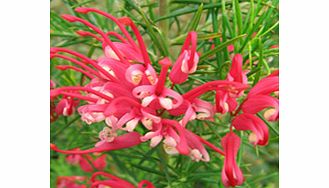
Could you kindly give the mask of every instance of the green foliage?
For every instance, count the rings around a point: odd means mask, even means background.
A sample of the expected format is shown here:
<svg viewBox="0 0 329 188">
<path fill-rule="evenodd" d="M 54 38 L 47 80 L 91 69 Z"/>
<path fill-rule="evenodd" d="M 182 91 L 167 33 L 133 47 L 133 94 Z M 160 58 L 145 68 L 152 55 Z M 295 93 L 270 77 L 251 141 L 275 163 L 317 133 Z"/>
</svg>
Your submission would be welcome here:
<svg viewBox="0 0 329 188">
<path fill-rule="evenodd" d="M 278 45 L 278 0 L 168 0 L 168 15 L 159 15 L 159 1 L 147 0 L 142 1 L 126 0 L 51 0 L 51 46 L 65 47 L 70 48 L 94 58 L 101 56 L 101 44 L 91 37 L 80 37 L 74 32 L 81 29 L 90 31 L 87 27 L 76 23 L 68 23 L 59 16 L 64 13 L 72 14 L 85 19 L 106 31 L 119 31 L 114 23 L 93 13 L 85 15 L 73 12 L 74 8 L 83 6 L 99 8 L 117 17 L 128 16 L 137 24 L 147 45 L 147 49 L 157 69 L 156 61 L 166 56 L 175 61 L 188 31 L 195 30 L 198 34 L 198 50 L 201 54 L 198 69 L 185 84 L 174 86 L 177 91 L 183 93 L 198 85 L 213 80 L 224 79 L 229 68 L 231 59 L 227 47 L 232 43 L 235 47 L 234 52 L 243 54 L 244 60 L 244 68 L 250 70 L 248 78 L 251 85 L 278 67 L 278 49 L 269 48 L 273 45 Z M 136 184 L 143 179 L 151 180 L 157 187 L 187 188 L 185 187 L 207 188 L 223 187 L 220 176 L 224 158 L 209 150 L 211 159 L 208 163 L 191 161 L 189 157 L 183 156 L 167 156 L 160 145 L 152 149 L 147 142 L 136 147 L 119 151 L 108 152 L 107 160 L 108 164 L 106 171 Z M 278 123 L 266 122 L 270 129 L 271 139 L 268 146 L 262 147 L 255 147 L 248 143 L 248 133 L 241 134 L 243 142 L 242 147 L 239 152 L 239 162 L 246 179 L 243 187 L 278 187 L 278 156 L 279 128 Z M 76 113 L 69 117 L 61 117 L 51 125 L 50 141 L 56 144 L 61 148 L 70 149 L 78 147 L 84 149 L 92 147 L 98 140 L 97 135 L 105 124 L 101 123 L 88 125 L 79 120 L 79 115 Z M 228 130 L 230 122 L 230 115 L 218 115 L 214 122 L 196 120 L 188 124 L 188 128 L 209 141 L 220 148 L 220 140 Z M 78 167 L 69 165 L 65 162 L 65 156 L 51 151 L 51 186 L 55 187 L 56 176 L 91 175 L 82 171 Z M 70 70 L 59 71 L 54 68 L 55 65 L 72 63 L 59 59 L 52 59 L 51 64 L 51 78 L 60 86 L 84 84 L 84 79 L 80 74 Z M 201 97 L 206 100 L 213 100 L 214 94 L 209 94 Z M 168 28 L 160 28 L 160 22 L 168 22 Z M 169 33 L 164 33 L 165 29 Z M 214 44 L 214 48 L 210 47 Z"/>
</svg>

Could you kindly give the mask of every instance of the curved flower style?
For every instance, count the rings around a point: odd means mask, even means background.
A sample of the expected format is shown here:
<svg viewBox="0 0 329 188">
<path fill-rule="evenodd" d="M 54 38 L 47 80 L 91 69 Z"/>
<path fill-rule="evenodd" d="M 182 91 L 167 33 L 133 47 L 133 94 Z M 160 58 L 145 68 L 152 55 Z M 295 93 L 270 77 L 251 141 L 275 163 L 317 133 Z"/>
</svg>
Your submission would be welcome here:
<svg viewBox="0 0 329 188">
<path fill-rule="evenodd" d="M 196 50 L 197 40 L 197 33 L 192 31 L 188 34 L 181 51 L 173 66 L 169 58 L 165 57 L 158 62 L 160 69 L 159 74 L 148 54 L 147 48 L 137 27 L 129 17 L 116 18 L 109 14 L 94 8 L 79 7 L 75 10 L 80 14 L 96 13 L 113 21 L 121 31 L 122 35 L 113 31 L 105 32 L 82 18 L 69 15 L 61 16 L 69 22 L 78 22 L 90 28 L 93 32 L 80 30 L 76 33 L 83 37 L 93 37 L 102 44 L 104 55 L 96 59 L 91 59 L 82 54 L 65 48 L 53 47 L 50 51 L 50 58 L 60 58 L 70 62 L 74 65 L 61 65 L 56 67 L 60 70 L 70 69 L 82 73 L 89 79 L 86 85 L 80 86 L 67 86 L 57 87 L 51 86 L 51 100 L 59 99 L 56 109 L 57 114 L 66 115 L 71 115 L 76 107 L 82 120 L 89 125 L 99 122 L 105 122 L 105 126 L 99 133 L 99 139 L 94 148 L 83 150 L 61 150 L 51 143 L 51 149 L 60 153 L 69 154 L 68 159 L 71 163 L 79 163 L 84 170 L 90 172 L 90 165 L 83 157 L 90 153 L 103 152 L 133 147 L 150 139 L 150 147 L 154 147 L 162 142 L 165 152 L 171 155 L 180 154 L 189 156 L 193 161 L 209 161 L 210 157 L 204 145 L 225 157 L 222 179 L 225 186 L 232 186 L 241 185 L 243 181 L 243 176 L 235 161 L 240 144 L 240 138 L 233 133 L 232 127 L 238 130 L 252 130 L 250 140 L 253 144 L 264 145 L 268 142 L 268 131 L 266 125 L 254 115 L 266 108 L 270 108 L 263 114 L 267 120 L 276 120 L 278 116 L 278 100 L 269 95 L 277 90 L 278 73 L 274 73 L 263 79 L 251 89 L 243 103 L 239 105 L 236 99 L 243 96 L 245 91 L 249 86 L 246 75 L 247 71 L 242 70 L 243 57 L 239 54 L 234 55 L 231 68 L 225 80 L 219 80 L 211 81 L 195 87 L 186 93 L 176 92 L 174 85 L 183 83 L 188 79 L 188 75 L 196 71 L 199 59 L 199 54 Z M 187 129 L 189 122 L 196 119 L 213 121 L 217 111 L 223 114 L 229 112 L 234 116 L 230 132 L 222 140 L 223 151 L 201 137 Z M 93 187 L 99 188 L 108 186 L 115 187 L 135 187 L 131 183 L 109 174 L 103 173 L 95 173 L 91 179 Z M 100 171 L 105 167 L 103 156 L 95 160 L 91 158 L 90 162 Z M 215 102 L 200 99 L 204 93 L 216 91 Z M 149 188 L 155 187 L 149 182 L 143 179 L 137 187 L 141 188 L 144 184 Z M 136 130 L 137 125 L 145 131 L 144 135 L 139 134 Z M 95 180 L 98 175 L 106 176 L 108 180 Z M 132 37 L 125 27 L 130 27 L 137 41 Z M 119 42 L 112 42 L 113 37 Z M 235 116 L 242 110 L 242 114 Z M 78 107 L 80 101 L 83 104 Z"/>
<path fill-rule="evenodd" d="M 138 183 L 137 187 L 132 184 L 129 182 L 111 174 L 105 172 L 99 171 L 94 173 L 93 173 L 89 180 L 88 181 L 88 177 L 84 176 L 61 176 L 57 177 L 57 188 L 87 188 L 87 184 L 89 188 L 106 188 L 110 187 L 115 188 L 155 188 L 155 187 L 152 183 L 147 180 L 143 180 Z M 96 178 L 100 176 L 104 177 L 102 179 L 106 178 L 106 180 L 99 180 Z"/>
<path fill-rule="evenodd" d="M 144 180 L 140 181 L 137 187 L 136 187 L 132 184 L 129 182 L 111 174 L 103 172 L 96 172 L 91 176 L 90 180 L 91 184 L 91 188 L 105 188 L 109 186 L 115 188 L 144 188 L 142 187 L 149 188 L 155 188 L 155 186 L 150 182 L 146 180 Z M 102 176 L 108 179 L 105 180 L 99 180 L 95 179 L 99 176 Z"/>
</svg>

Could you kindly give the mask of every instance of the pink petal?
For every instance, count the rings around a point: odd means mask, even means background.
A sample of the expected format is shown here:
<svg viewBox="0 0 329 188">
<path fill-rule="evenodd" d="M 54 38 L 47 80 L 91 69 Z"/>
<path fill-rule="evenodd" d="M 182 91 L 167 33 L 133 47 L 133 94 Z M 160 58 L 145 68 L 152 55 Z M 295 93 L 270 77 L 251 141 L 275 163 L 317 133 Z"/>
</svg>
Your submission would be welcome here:
<svg viewBox="0 0 329 188">
<path fill-rule="evenodd" d="M 279 77 L 277 76 L 272 76 L 270 77 L 266 77 L 261 80 L 252 88 L 248 94 L 248 97 L 251 97 L 257 95 L 268 95 L 271 93 L 279 90 Z"/>
<path fill-rule="evenodd" d="M 143 85 L 141 86 L 135 87 L 132 92 L 135 97 L 141 99 L 142 99 L 153 94 L 154 94 L 155 90 L 155 86 L 149 85 Z"/>
<path fill-rule="evenodd" d="M 255 95 L 257 96 L 250 97 L 243 103 L 242 107 L 242 111 L 246 113 L 248 113 L 255 114 L 264 109 L 270 107 L 275 108 L 276 111 L 278 111 L 279 105 L 279 100 L 273 97 L 265 95 Z"/>
<path fill-rule="evenodd" d="M 134 64 L 130 66 L 128 66 L 130 67 L 126 70 L 125 75 L 126 80 L 131 83 L 135 85 L 138 85 L 142 80 L 144 73 L 144 69 L 145 69 L 143 65 L 139 64 Z"/>
<path fill-rule="evenodd" d="M 225 157 L 224 164 L 222 171 L 222 181 L 225 186 L 235 186 L 240 185 L 243 183 L 244 179 L 242 172 L 239 167 L 238 167 L 236 162 L 236 158 L 241 141 L 239 137 L 232 132 L 231 132 L 222 138 L 222 139 L 221 143 L 225 153 Z"/>
<path fill-rule="evenodd" d="M 267 145 L 269 135 L 268 128 L 264 122 L 261 119 L 254 115 L 252 114 L 244 113 L 239 115 L 233 119 L 232 124 L 237 130 L 251 130 L 254 134 L 256 137 L 254 141 L 254 139 L 250 140 L 252 141 L 254 145 L 260 145 L 262 146 Z"/>
<path fill-rule="evenodd" d="M 160 123 L 161 121 L 161 117 L 159 117 L 155 115 L 153 115 L 150 109 L 151 108 L 142 108 L 141 111 L 143 116 L 150 119 L 155 123 Z M 154 114 L 156 113 L 154 112 L 153 112 Z"/>
<path fill-rule="evenodd" d="M 150 84 L 155 85 L 156 85 L 158 81 L 158 77 L 156 72 L 153 67 L 149 64 L 148 64 L 146 68 L 145 73 L 146 76 L 149 81 Z"/>
<path fill-rule="evenodd" d="M 210 158 L 209 155 L 207 151 L 201 142 L 197 135 L 186 129 L 185 128 L 185 132 L 188 144 L 191 148 L 192 149 L 196 149 L 200 151 L 202 155 L 202 159 L 200 160 L 207 162 L 211 159 Z"/>
<path fill-rule="evenodd" d="M 172 109 L 174 109 L 180 106 L 183 102 L 183 97 L 178 93 L 170 89 L 166 88 L 165 87 L 162 93 L 162 97 L 169 97 L 174 99 L 172 107 Z"/>
<path fill-rule="evenodd" d="M 188 122 L 188 121 L 193 120 L 196 118 L 196 114 L 191 105 L 187 108 L 187 109 L 182 120 L 181 121 L 182 126 L 183 126 L 185 127 Z"/>
<path fill-rule="evenodd" d="M 176 84 L 180 84 L 186 81 L 188 77 L 188 73 L 184 73 L 181 68 L 182 67 L 182 63 L 184 59 L 185 55 L 186 54 L 182 53 L 180 55 L 173 66 L 172 69 L 169 74 L 169 77 L 172 83 Z"/>
<path fill-rule="evenodd" d="M 213 119 L 214 113 L 215 115 L 215 110 L 214 106 L 210 103 L 206 101 L 205 101 L 197 98 L 193 100 L 193 104 L 192 104 L 196 112 L 203 113 L 206 115 L 205 119 L 211 119 L 209 120 Z M 197 117 L 198 119 L 198 116 Z"/>
</svg>

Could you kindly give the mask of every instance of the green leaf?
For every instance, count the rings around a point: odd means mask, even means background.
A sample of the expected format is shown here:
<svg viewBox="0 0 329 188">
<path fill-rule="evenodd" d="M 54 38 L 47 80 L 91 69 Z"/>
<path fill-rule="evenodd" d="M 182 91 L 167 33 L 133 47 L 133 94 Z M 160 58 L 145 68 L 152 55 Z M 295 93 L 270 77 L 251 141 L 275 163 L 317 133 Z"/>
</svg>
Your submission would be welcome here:
<svg viewBox="0 0 329 188">
<path fill-rule="evenodd" d="M 166 16 L 161 17 L 153 21 L 156 22 L 157 22 L 161 20 L 168 19 L 174 17 L 179 16 L 190 13 L 196 12 L 198 9 L 199 8 L 184 7 L 186 8 L 179 9 L 174 11 L 168 15 Z M 216 7 L 220 7 L 221 3 L 211 3 L 213 4 L 208 4 L 203 7 L 204 11 L 206 9 L 210 9 Z"/>
<path fill-rule="evenodd" d="M 200 57 L 200 61 L 202 61 L 208 57 L 215 54 L 215 53 L 220 51 L 227 47 L 228 45 L 232 44 L 236 41 L 247 35 L 245 34 L 241 35 L 240 35 L 223 43 L 211 50 L 201 55 L 203 56 Z"/>
<path fill-rule="evenodd" d="M 193 16 L 193 17 L 191 21 L 188 25 L 185 31 L 186 32 L 192 31 L 196 31 L 200 20 L 201 18 L 202 13 L 203 9 L 203 4 L 201 4 L 196 12 Z"/>
<path fill-rule="evenodd" d="M 165 175 L 161 172 L 157 170 L 154 170 L 154 168 L 151 168 L 143 166 L 136 164 L 131 163 L 130 165 L 141 170 L 145 171 L 149 173 L 155 174 L 160 176 L 164 176 Z"/>
<path fill-rule="evenodd" d="M 242 17 L 240 7 L 239 0 L 233 0 L 234 14 L 237 21 L 238 34 L 242 34 L 243 30 L 242 32 Z"/>
</svg>

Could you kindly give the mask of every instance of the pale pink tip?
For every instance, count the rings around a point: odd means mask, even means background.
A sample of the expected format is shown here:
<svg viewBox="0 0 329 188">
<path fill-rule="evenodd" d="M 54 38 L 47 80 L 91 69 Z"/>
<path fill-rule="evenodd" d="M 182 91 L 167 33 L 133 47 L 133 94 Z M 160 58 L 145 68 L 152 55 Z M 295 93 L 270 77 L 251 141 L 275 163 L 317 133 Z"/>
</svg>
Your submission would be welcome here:
<svg viewBox="0 0 329 188">
<path fill-rule="evenodd" d="M 50 53 L 53 54 L 58 52 L 58 49 L 56 48 L 50 48 Z"/>
<path fill-rule="evenodd" d="M 50 59 L 52 59 L 56 56 L 55 55 L 54 53 L 50 53 Z"/>
<path fill-rule="evenodd" d="M 54 150 L 55 149 L 58 147 L 56 145 L 51 143 L 50 145 L 50 149 Z"/>
<path fill-rule="evenodd" d="M 75 9 L 75 11 L 81 13 L 85 14 L 91 11 L 89 10 L 91 9 L 84 7 L 79 7 Z"/>
<path fill-rule="evenodd" d="M 55 69 L 62 70 L 66 70 L 68 67 L 67 66 L 59 65 L 55 67 L 57 68 Z"/>
<path fill-rule="evenodd" d="M 234 45 L 229 45 L 227 48 L 229 52 L 235 51 L 234 50 Z"/>
<path fill-rule="evenodd" d="M 62 18 L 70 22 L 72 22 L 76 21 L 76 17 L 72 16 L 73 15 L 64 14 L 60 16 L 62 17 Z"/>
<path fill-rule="evenodd" d="M 167 66 L 167 67 L 171 66 L 172 63 L 171 62 L 169 59 L 169 57 L 168 59 L 167 57 L 159 61 L 159 64 L 163 66 Z"/>
</svg>

